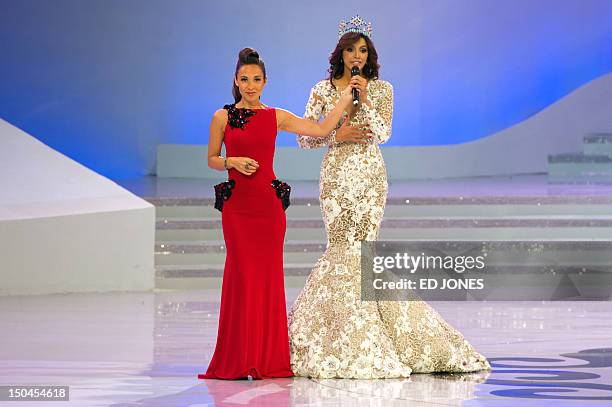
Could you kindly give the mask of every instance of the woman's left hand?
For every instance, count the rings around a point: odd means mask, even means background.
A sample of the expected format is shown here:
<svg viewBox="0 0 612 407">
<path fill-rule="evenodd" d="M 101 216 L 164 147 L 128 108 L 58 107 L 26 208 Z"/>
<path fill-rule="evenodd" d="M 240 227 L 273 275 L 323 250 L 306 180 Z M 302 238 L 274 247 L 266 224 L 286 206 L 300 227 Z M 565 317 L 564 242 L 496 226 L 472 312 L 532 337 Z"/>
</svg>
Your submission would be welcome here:
<svg viewBox="0 0 612 407">
<path fill-rule="evenodd" d="M 357 75 L 352 77 L 351 78 L 349 84 L 353 86 L 359 90 L 359 93 L 360 103 L 365 103 L 367 100 L 367 80 L 361 76 Z"/>
</svg>

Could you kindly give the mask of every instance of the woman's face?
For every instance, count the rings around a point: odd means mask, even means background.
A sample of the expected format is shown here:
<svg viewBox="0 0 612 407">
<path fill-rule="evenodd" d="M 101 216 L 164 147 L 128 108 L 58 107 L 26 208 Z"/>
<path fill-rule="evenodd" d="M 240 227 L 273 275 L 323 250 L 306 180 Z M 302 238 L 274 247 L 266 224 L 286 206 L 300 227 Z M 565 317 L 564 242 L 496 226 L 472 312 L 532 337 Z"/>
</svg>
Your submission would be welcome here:
<svg viewBox="0 0 612 407">
<path fill-rule="evenodd" d="M 364 38 L 360 37 L 358 41 L 343 50 L 342 54 L 342 58 L 344 62 L 345 70 L 350 71 L 354 65 L 360 68 L 361 73 L 367 61 L 368 55 L 368 51 L 367 44 Z"/>
<path fill-rule="evenodd" d="M 239 69 L 235 82 L 244 101 L 250 104 L 257 104 L 260 98 L 266 82 L 262 69 L 258 65 L 252 64 L 244 65 Z"/>
</svg>

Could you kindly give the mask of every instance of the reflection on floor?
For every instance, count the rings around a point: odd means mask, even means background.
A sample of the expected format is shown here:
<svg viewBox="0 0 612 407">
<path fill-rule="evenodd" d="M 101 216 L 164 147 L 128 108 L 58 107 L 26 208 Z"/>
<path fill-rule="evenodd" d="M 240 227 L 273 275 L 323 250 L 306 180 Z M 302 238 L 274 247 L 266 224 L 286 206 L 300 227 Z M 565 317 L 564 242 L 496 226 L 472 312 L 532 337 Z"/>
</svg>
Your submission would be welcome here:
<svg viewBox="0 0 612 407">
<path fill-rule="evenodd" d="M 414 375 L 408 380 L 311 380 L 304 378 L 255 381 L 197 381 L 196 374 L 205 370 L 212 353 L 215 341 L 220 293 L 216 289 L 196 291 L 169 291 L 135 294 L 77 294 L 0 298 L 0 385 L 70 385 L 70 405 L 79 406 L 245 406 L 415 406 L 452 405 L 475 406 L 606 405 L 612 402 L 612 302 L 514 302 L 432 303 L 445 318 L 462 332 L 493 364 L 493 372 L 462 375 Z M 296 298 L 299 289 L 287 290 L 288 304 Z M 20 402 L 19 406 L 41 406 L 39 402 Z"/>
</svg>

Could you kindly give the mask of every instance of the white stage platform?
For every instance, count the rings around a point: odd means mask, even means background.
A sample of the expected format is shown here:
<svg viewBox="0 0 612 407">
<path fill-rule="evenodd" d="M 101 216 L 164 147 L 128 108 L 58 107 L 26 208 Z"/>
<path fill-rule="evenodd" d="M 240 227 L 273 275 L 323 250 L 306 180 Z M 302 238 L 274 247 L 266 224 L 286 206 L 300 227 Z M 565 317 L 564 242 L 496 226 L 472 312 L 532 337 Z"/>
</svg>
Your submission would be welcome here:
<svg viewBox="0 0 612 407">
<path fill-rule="evenodd" d="M 0 259 L 0 295 L 147 290 L 153 289 L 154 274 L 153 251 L 155 224 L 155 210 L 153 206 L 118 185 L 52 149 L 8 123 L 0 119 Z"/>
<path fill-rule="evenodd" d="M 465 374 L 416 374 L 405 380 L 366 380 L 338 379 L 316 380 L 298 378 L 249 381 L 197 380 L 197 374 L 205 371 L 213 352 L 217 331 L 220 291 L 213 289 L 198 291 L 169 291 L 148 293 L 78 294 L 0 298 L 0 330 L 3 334 L 3 345 L 0 349 L 0 385 L 42 384 L 70 386 L 70 403 L 49 403 L 49 405 L 137 407 L 206 406 L 254 406 L 277 407 L 296 406 L 382 407 L 431 406 L 554 407 L 609 406 L 612 401 L 612 348 L 609 343 L 612 332 L 612 302 L 449 302 L 432 304 L 448 322 L 461 331 L 470 342 L 491 361 L 493 370 L 487 373 Z M 288 288 L 287 305 L 291 306 L 300 289 Z M 13 403 L 35 407 L 46 403 Z"/>
</svg>

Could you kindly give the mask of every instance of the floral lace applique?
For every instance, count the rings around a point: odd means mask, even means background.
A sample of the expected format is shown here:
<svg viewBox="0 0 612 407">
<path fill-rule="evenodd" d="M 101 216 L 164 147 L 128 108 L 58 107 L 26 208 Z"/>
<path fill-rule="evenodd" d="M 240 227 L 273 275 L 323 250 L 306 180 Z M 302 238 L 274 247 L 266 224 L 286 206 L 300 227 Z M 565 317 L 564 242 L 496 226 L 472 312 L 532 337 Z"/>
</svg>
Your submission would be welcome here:
<svg viewBox="0 0 612 407">
<path fill-rule="evenodd" d="M 382 80 L 375 79 L 368 82 L 368 98 L 372 107 L 362 103 L 350 120 L 349 125 L 368 125 L 373 134 L 372 143 L 379 144 L 385 143 L 390 137 L 393 112 L 393 88 L 390 83 Z M 317 83 L 312 89 L 305 109 L 304 118 L 317 122 L 330 113 L 340 98 L 337 90 L 327 79 Z M 330 144 L 332 137 L 313 137 L 298 135 L 297 139 L 299 147 L 307 149 L 320 148 Z M 338 124 L 337 129 L 346 119 L 346 113 Z"/>
<path fill-rule="evenodd" d="M 271 183 L 272 187 L 276 190 L 276 195 L 281 201 L 283 210 L 286 210 L 290 205 L 290 200 L 291 186 L 284 182 L 277 179 L 273 179 Z"/>
<path fill-rule="evenodd" d="M 225 201 L 227 201 L 231 196 L 231 191 L 235 186 L 235 182 L 232 178 L 230 180 L 217 184 L 214 187 L 215 196 L 215 200 L 214 207 L 221 212 Z"/>
<path fill-rule="evenodd" d="M 256 114 L 255 110 L 250 109 L 238 108 L 233 103 L 228 105 L 224 105 L 224 109 L 228 110 L 228 124 L 233 128 L 237 128 L 244 129 L 244 127 L 248 122 L 250 117 Z"/>
</svg>

